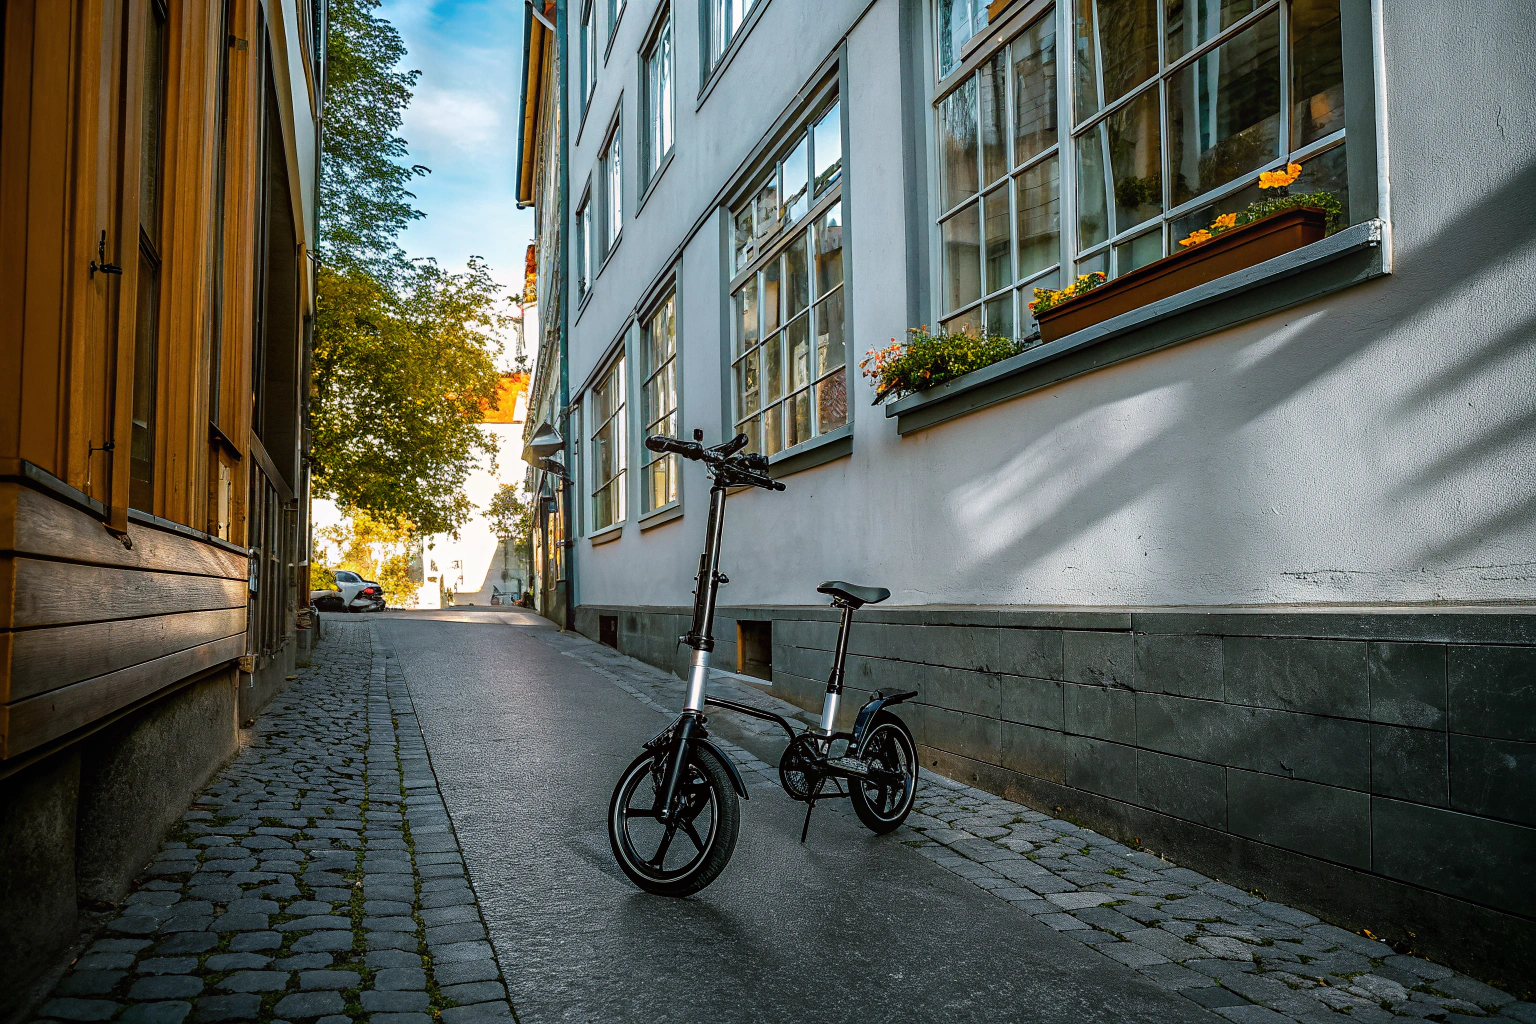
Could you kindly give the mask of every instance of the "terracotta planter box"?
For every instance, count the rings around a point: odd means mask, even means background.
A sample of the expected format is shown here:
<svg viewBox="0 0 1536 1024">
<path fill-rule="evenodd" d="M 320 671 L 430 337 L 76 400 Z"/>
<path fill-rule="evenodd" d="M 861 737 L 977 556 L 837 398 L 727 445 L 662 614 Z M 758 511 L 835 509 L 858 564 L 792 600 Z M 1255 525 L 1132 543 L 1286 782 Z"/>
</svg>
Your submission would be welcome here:
<svg viewBox="0 0 1536 1024">
<path fill-rule="evenodd" d="M 1196 286 L 1258 264 L 1325 237 L 1326 212 L 1315 207 L 1299 207 L 1218 234 L 1208 242 L 1168 256 L 1109 281 L 1089 293 L 1057 306 L 1037 318 L 1043 342 L 1050 342 Z"/>
</svg>

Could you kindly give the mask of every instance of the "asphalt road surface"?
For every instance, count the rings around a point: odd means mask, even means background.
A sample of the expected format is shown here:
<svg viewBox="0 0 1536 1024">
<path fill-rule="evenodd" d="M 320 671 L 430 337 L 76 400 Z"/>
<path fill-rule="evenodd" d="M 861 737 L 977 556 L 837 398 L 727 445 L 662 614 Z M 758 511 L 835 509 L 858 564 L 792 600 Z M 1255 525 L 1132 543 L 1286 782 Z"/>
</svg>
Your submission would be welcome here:
<svg viewBox="0 0 1536 1024">
<path fill-rule="evenodd" d="M 780 793 L 757 792 L 744 804 L 740 840 L 731 864 L 711 887 L 684 901 L 639 892 L 613 863 L 604 819 L 614 781 L 642 744 L 665 724 L 665 717 L 534 635 L 549 623 L 528 613 L 445 612 L 389 614 L 373 620 L 379 641 L 393 651 L 411 689 L 433 763 L 521 1023 L 561 1022 L 844 1021 L 1216 1022 L 1223 1019 L 1146 981 L 1132 971 L 983 892 L 902 845 L 897 835 L 877 838 L 843 815 L 818 814 L 807 845 L 798 842 L 803 809 Z"/>
</svg>

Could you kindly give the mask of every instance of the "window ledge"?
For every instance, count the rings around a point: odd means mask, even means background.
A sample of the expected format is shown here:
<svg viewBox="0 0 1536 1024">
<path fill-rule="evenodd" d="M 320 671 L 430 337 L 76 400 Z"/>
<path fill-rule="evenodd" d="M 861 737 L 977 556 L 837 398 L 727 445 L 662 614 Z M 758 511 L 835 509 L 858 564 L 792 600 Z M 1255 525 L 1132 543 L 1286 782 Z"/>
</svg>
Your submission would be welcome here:
<svg viewBox="0 0 1536 1024">
<path fill-rule="evenodd" d="M 770 475 L 777 479 L 826 464 L 851 454 L 852 450 L 852 423 L 847 424 L 778 453 L 770 458 Z"/>
<path fill-rule="evenodd" d="M 1391 273 L 1391 226 L 1379 219 L 1356 224 L 1320 241 L 1116 317 L 885 406 L 885 416 L 897 418 L 897 431 L 902 436 L 1098 369 L 1198 338 Z"/>
<path fill-rule="evenodd" d="M 768 5 L 767 0 L 756 0 L 751 9 L 733 34 L 731 40 L 713 67 L 707 69 L 696 99 L 696 111 L 702 107 L 741 47 L 741 42 L 755 26 Z M 703 48 L 704 56 L 706 60 L 710 43 L 706 41 Z M 712 26 L 708 25 L 706 20 L 706 30 L 712 30 Z"/>
<path fill-rule="evenodd" d="M 683 509 L 680 499 L 662 506 L 648 513 L 639 520 L 639 527 L 642 532 L 683 517 Z"/>
<path fill-rule="evenodd" d="M 589 543 L 594 547 L 609 543 L 620 539 L 625 525 L 623 521 L 611 525 L 601 530 L 588 535 Z"/>
<path fill-rule="evenodd" d="M 675 153 L 675 140 L 674 144 L 664 157 L 645 185 L 637 202 L 635 212 L 631 220 L 638 217 L 660 181 L 671 164 Z"/>
</svg>

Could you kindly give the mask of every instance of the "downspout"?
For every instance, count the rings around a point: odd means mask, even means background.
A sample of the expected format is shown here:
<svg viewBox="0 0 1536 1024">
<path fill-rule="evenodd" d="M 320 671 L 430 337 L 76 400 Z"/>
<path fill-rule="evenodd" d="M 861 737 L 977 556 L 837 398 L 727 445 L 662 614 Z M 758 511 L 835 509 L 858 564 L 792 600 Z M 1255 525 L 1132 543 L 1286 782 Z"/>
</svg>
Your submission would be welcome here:
<svg viewBox="0 0 1536 1024">
<path fill-rule="evenodd" d="M 561 260 L 562 324 L 560 342 L 560 368 L 561 436 L 565 439 L 567 473 L 562 481 L 563 503 L 562 543 L 565 548 L 565 631 L 575 631 L 574 588 L 576 543 L 572 535 L 574 520 L 571 504 L 574 497 L 573 474 L 575 464 L 570 426 L 568 338 L 571 325 L 568 270 L 569 254 L 569 161 L 567 59 L 568 3 L 557 3 L 556 39 L 558 68 L 560 140 L 559 160 L 560 174 L 560 248 Z"/>
</svg>

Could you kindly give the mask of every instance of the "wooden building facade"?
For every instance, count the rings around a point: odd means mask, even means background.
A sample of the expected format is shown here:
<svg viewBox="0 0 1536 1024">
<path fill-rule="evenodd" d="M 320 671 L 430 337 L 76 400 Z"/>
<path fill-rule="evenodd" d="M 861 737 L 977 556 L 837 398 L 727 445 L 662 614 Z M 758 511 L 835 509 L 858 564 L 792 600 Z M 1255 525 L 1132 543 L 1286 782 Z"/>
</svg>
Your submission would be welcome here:
<svg viewBox="0 0 1536 1024">
<path fill-rule="evenodd" d="M 307 377 L 325 26 L 319 0 L 0 0 L 0 1021 L 21 1013 L 95 910 L 118 900 L 197 788 L 238 746 L 238 731 L 283 684 L 301 653 L 308 596 Z"/>
</svg>

